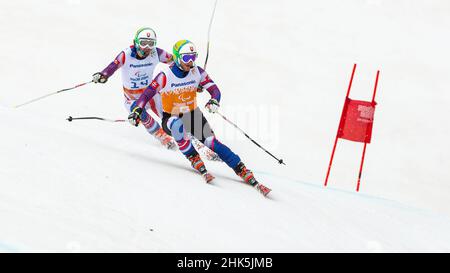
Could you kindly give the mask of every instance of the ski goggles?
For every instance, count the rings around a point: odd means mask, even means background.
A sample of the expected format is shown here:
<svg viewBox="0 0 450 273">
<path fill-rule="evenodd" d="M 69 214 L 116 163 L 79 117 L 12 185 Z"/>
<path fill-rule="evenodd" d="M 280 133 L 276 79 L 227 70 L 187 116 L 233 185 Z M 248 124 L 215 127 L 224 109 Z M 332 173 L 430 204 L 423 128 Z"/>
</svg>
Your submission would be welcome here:
<svg viewBox="0 0 450 273">
<path fill-rule="evenodd" d="M 140 39 L 139 42 L 139 46 L 143 48 L 151 48 L 155 46 L 156 44 L 156 40 L 152 39 Z"/>
<path fill-rule="evenodd" d="M 195 61 L 197 57 L 197 53 L 185 53 L 187 54 L 182 54 L 180 55 L 180 59 L 185 63 L 189 63 L 190 61 L 195 62 Z"/>
</svg>

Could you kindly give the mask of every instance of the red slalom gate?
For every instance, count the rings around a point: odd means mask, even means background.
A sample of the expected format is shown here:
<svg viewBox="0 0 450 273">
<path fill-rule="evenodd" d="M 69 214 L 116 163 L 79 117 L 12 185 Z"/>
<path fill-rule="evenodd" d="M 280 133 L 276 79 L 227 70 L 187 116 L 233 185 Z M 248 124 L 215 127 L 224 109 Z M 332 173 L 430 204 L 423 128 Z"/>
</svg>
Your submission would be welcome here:
<svg viewBox="0 0 450 273">
<path fill-rule="evenodd" d="M 356 191 L 359 191 L 362 172 L 366 149 L 367 144 L 371 142 L 372 129 L 373 125 L 375 107 L 376 105 L 375 98 L 378 82 L 380 71 L 377 71 L 375 83 L 372 100 L 371 102 L 350 99 L 349 96 L 356 68 L 356 64 L 354 64 L 342 112 L 338 130 L 337 132 L 325 181 L 324 186 L 327 186 L 329 176 L 337 143 L 339 138 L 364 143 L 364 145 L 358 178 L 357 187 Z"/>
</svg>

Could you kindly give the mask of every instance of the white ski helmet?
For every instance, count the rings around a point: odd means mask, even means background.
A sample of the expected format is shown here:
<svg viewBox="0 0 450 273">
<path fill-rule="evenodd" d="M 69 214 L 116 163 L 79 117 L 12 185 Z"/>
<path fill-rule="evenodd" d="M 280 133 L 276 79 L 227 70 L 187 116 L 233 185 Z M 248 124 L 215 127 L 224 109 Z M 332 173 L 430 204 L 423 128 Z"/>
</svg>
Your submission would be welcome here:
<svg viewBox="0 0 450 273">
<path fill-rule="evenodd" d="M 141 55 L 145 55 L 145 49 L 150 48 L 148 49 L 153 50 L 156 46 L 157 39 L 155 31 L 152 28 L 146 27 L 142 28 L 140 28 L 136 33 L 133 41 L 136 49 Z"/>
</svg>

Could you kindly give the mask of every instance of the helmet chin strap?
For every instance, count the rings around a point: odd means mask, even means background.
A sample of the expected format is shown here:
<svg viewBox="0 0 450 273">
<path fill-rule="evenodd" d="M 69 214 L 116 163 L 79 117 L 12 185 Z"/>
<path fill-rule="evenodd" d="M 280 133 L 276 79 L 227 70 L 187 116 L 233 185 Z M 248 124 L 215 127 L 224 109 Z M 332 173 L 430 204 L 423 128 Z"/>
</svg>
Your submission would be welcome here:
<svg viewBox="0 0 450 273">
<path fill-rule="evenodd" d="M 144 58 L 145 58 L 150 55 L 153 55 L 155 50 L 154 49 L 150 49 L 152 50 L 148 53 L 150 54 L 146 54 L 145 51 L 138 47 L 137 48 L 137 52 L 139 56 L 139 57 Z"/>
<path fill-rule="evenodd" d="M 136 46 L 137 52 L 139 56 L 140 57 L 144 57 L 145 56 L 145 52 L 137 45 Z"/>
</svg>

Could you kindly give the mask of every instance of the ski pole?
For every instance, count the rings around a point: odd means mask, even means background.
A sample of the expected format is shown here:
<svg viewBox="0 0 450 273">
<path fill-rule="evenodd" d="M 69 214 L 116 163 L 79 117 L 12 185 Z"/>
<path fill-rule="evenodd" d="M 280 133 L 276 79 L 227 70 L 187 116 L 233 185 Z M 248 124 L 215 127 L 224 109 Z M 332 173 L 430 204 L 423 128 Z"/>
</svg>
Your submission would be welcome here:
<svg viewBox="0 0 450 273">
<path fill-rule="evenodd" d="M 37 101 L 53 95 L 67 91 L 72 90 L 76 88 L 80 87 L 93 82 L 94 81 L 90 81 L 88 82 L 84 82 L 86 83 L 79 84 L 71 88 L 68 88 L 64 89 L 54 92 L 47 94 L 37 98 L 31 100 L 21 104 L 15 106 L 15 108 L 19 108 L 20 107 Z"/>
<path fill-rule="evenodd" d="M 277 160 L 279 164 L 287 165 L 283 162 L 283 159 L 279 159 L 276 157 L 271 153 L 264 148 L 254 140 L 246 133 L 235 124 L 229 120 L 223 115 L 219 112 L 216 112 L 218 115 L 222 117 L 222 118 L 233 126 L 241 132 L 250 140 L 256 145 L 267 153 L 275 159 Z"/>
<path fill-rule="evenodd" d="M 127 120 L 116 119 L 118 120 L 109 119 L 98 117 L 74 117 L 70 116 L 65 120 L 68 120 L 70 122 L 74 120 L 98 120 L 110 122 L 124 122 Z"/>
<path fill-rule="evenodd" d="M 205 63 L 203 69 L 207 70 L 206 69 L 206 67 L 209 55 L 209 51 L 210 37 L 211 28 L 213 20 L 215 13 L 217 2 L 219 0 L 216 0 L 214 4 L 214 6 L 212 14 L 210 20 L 208 31 L 207 49 L 207 55 L 206 53 Z"/>
<path fill-rule="evenodd" d="M 203 68 L 204 69 L 206 70 L 206 67 L 208 60 L 209 55 L 210 35 L 212 24 L 215 13 L 215 11 L 217 3 L 218 0 L 215 0 L 213 11 L 211 15 L 211 16 L 208 29 L 207 47 L 207 51 L 205 61 Z M 202 91 L 203 93 L 203 88 L 199 85 L 197 88 L 197 92 L 201 93 Z"/>
</svg>

